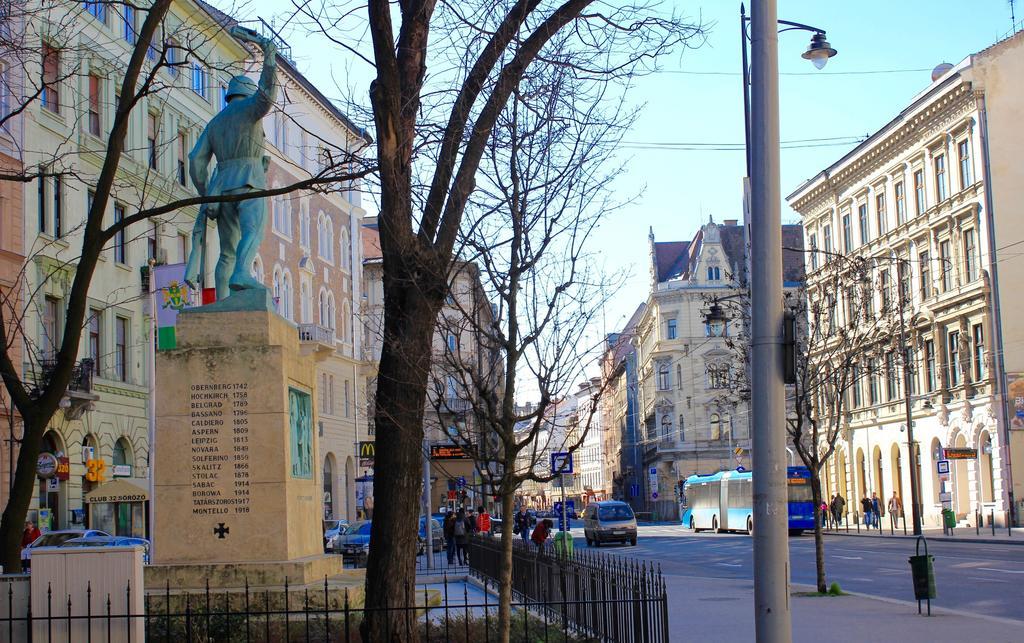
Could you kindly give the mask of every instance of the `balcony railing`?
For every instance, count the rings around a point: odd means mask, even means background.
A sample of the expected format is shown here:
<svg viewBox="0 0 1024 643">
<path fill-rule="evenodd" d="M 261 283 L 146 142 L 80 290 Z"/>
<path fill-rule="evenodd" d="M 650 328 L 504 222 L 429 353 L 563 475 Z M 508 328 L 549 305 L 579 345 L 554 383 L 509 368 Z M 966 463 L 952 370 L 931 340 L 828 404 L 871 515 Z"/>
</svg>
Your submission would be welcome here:
<svg viewBox="0 0 1024 643">
<path fill-rule="evenodd" d="M 335 334 L 333 330 L 316 324 L 308 323 L 298 325 L 299 338 L 300 342 L 310 342 L 324 344 L 334 344 L 335 340 Z"/>
<path fill-rule="evenodd" d="M 465 412 L 471 410 L 472 404 L 470 400 L 457 397 L 446 397 L 441 400 L 440 409 L 443 412 L 454 412 L 452 413 Z"/>
</svg>

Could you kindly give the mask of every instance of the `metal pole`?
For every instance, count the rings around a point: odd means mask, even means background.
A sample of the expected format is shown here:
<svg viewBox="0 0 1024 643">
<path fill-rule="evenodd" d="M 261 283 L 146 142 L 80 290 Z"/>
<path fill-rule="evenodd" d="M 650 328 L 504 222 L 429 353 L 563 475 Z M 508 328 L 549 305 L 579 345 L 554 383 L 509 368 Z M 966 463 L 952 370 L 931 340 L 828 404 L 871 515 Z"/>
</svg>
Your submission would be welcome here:
<svg viewBox="0 0 1024 643">
<path fill-rule="evenodd" d="M 912 403 L 911 389 L 912 381 L 909 348 L 906 344 L 906 334 L 904 312 L 905 298 L 901 283 L 897 290 L 899 294 L 899 335 L 898 339 L 903 358 L 905 420 L 907 428 L 908 442 L 908 461 L 910 469 L 910 477 L 913 533 L 916 537 L 922 534 L 921 511 L 919 500 L 919 482 L 917 474 L 917 456 L 913 430 Z M 900 262 L 897 258 L 896 269 L 898 277 L 900 270 Z"/>
<path fill-rule="evenodd" d="M 744 4 L 741 2 L 740 13 L 741 49 L 742 53 L 742 73 L 744 112 L 745 146 L 746 175 L 748 178 L 751 174 L 751 148 L 750 95 L 750 86 L 748 56 L 747 48 L 746 17 Z"/>
<path fill-rule="evenodd" d="M 154 459 L 156 435 L 156 407 L 155 400 L 156 388 L 155 384 L 156 372 L 155 362 L 156 352 L 156 339 L 157 328 L 156 317 L 155 260 L 149 259 L 149 281 L 148 290 L 149 312 L 149 323 L 150 331 L 147 351 L 148 363 L 148 418 L 147 426 L 149 449 L 147 457 L 148 471 L 148 479 L 147 484 L 149 497 L 147 511 L 147 527 L 150 544 L 149 556 L 151 561 L 156 559 L 159 543 L 155 537 L 155 470 Z"/>
<path fill-rule="evenodd" d="M 777 0 L 753 0 L 751 19 L 751 193 L 751 256 L 752 336 L 751 343 L 752 403 L 751 416 L 759 419 L 759 431 L 753 435 L 754 573 L 755 624 L 756 640 L 762 643 L 788 643 L 792 636 L 789 597 L 789 569 L 785 415 L 782 351 L 783 302 L 782 285 L 781 192 L 780 188 Z"/>
<path fill-rule="evenodd" d="M 423 484 L 422 503 L 424 519 L 425 541 L 425 565 L 427 569 L 433 569 L 433 547 L 431 521 L 431 483 L 430 450 L 428 441 L 424 439 L 423 446 Z"/>
</svg>

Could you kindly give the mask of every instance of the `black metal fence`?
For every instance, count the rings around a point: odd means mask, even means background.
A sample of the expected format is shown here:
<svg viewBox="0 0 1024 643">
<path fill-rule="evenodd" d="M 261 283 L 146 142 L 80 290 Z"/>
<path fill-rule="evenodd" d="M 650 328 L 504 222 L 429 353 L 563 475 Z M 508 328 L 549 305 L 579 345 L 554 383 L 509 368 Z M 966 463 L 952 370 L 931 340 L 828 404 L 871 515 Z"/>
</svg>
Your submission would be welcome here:
<svg viewBox="0 0 1024 643">
<path fill-rule="evenodd" d="M 666 588 L 660 570 L 651 564 L 627 558 L 600 554 L 584 548 L 566 554 L 549 546 L 539 549 L 522 542 L 518 538 L 513 542 L 512 561 L 512 581 L 513 597 L 541 616 L 545 620 L 561 621 L 567 632 L 598 640 L 633 643 L 668 641 L 668 612 Z M 471 573 L 487 582 L 498 580 L 501 553 L 501 541 L 491 538 L 472 538 L 469 548 Z"/>
</svg>

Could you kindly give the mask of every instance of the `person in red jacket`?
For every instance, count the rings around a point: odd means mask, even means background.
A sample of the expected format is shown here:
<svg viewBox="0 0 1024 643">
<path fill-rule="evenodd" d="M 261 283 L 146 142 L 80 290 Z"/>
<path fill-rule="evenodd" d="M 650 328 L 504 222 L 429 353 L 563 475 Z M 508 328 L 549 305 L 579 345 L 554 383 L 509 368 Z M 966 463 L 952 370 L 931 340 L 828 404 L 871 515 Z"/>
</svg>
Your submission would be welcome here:
<svg viewBox="0 0 1024 643">
<path fill-rule="evenodd" d="M 544 519 L 538 523 L 531 536 L 531 540 L 538 546 L 538 552 L 541 552 L 551 531 L 553 524 L 550 519 Z"/>
<path fill-rule="evenodd" d="M 21 542 L 21 546 L 24 548 L 39 538 L 41 534 L 40 530 L 36 527 L 32 521 L 26 521 Z"/>
<path fill-rule="evenodd" d="M 478 513 L 476 519 L 477 529 L 478 533 L 485 534 L 489 533 L 491 528 L 491 520 L 490 516 L 486 511 L 484 507 L 480 506 L 478 509 Z"/>
</svg>

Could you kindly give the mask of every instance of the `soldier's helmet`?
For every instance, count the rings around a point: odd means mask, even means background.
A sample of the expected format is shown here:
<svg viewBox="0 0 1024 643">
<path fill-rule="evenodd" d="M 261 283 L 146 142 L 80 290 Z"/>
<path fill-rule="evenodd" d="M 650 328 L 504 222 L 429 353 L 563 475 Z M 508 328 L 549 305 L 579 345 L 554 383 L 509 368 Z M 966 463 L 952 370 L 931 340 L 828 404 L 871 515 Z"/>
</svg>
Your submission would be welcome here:
<svg viewBox="0 0 1024 643">
<path fill-rule="evenodd" d="M 230 80 L 225 98 L 229 100 L 234 96 L 248 97 L 253 95 L 257 92 L 258 88 L 257 84 L 251 79 L 245 76 L 235 76 Z"/>
</svg>

